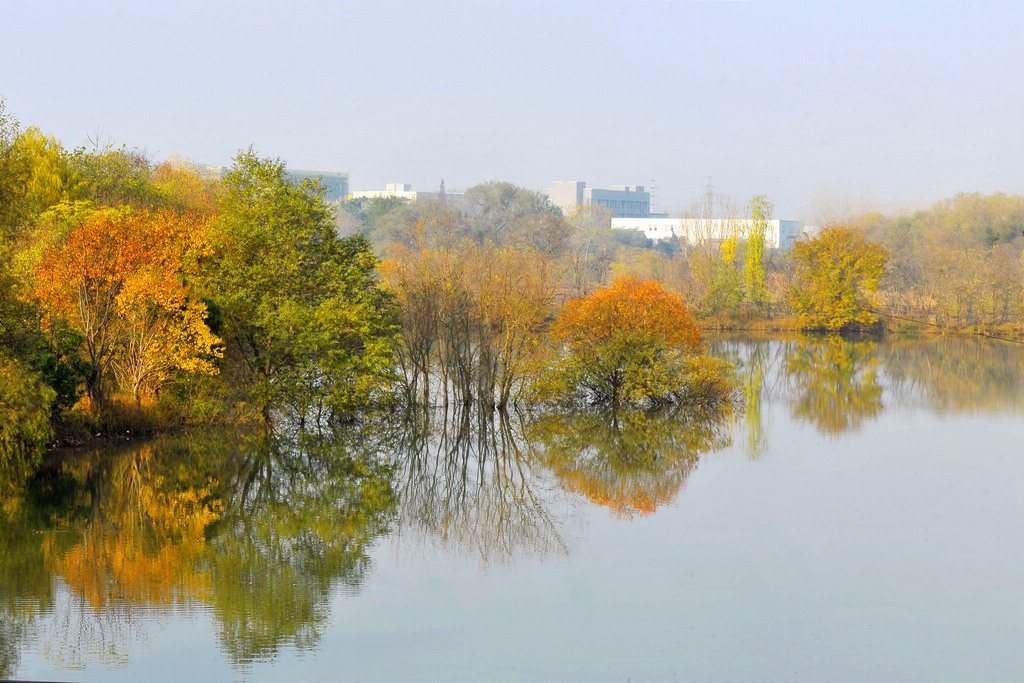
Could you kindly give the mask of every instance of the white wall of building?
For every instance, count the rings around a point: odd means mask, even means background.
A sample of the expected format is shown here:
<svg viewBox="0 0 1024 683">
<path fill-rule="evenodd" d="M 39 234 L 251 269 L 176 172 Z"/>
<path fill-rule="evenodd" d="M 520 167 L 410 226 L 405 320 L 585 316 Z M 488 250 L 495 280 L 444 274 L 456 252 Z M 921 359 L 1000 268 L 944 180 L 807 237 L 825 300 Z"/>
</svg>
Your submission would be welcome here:
<svg viewBox="0 0 1024 683">
<path fill-rule="evenodd" d="M 352 199 L 366 198 L 370 199 L 377 198 L 399 198 L 411 201 L 437 201 L 439 196 L 437 191 L 430 192 L 414 191 L 410 184 L 398 183 L 388 183 L 384 190 L 375 190 L 355 191 L 350 195 Z M 453 204 L 462 204 L 464 194 L 455 192 L 445 192 L 446 201 Z"/>
<path fill-rule="evenodd" d="M 630 229 L 642 231 L 649 239 L 656 240 L 677 237 L 691 244 L 707 242 L 720 242 L 734 235 L 745 236 L 752 227 L 752 221 L 748 219 L 620 218 L 613 218 L 610 225 L 614 229 Z M 768 221 L 766 243 L 767 248 L 788 250 L 803 233 L 802 224 L 798 221 L 774 219 Z"/>
</svg>

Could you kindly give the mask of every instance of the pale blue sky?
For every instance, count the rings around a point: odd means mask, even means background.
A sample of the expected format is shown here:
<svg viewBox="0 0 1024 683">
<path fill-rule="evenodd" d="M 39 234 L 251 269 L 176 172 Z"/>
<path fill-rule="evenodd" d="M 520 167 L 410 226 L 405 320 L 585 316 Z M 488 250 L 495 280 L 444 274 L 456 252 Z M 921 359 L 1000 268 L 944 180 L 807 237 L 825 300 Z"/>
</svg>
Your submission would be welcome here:
<svg viewBox="0 0 1024 683">
<path fill-rule="evenodd" d="M 586 180 L 593 186 L 657 183 L 660 209 L 685 209 L 701 191 L 706 177 L 741 205 L 755 192 L 769 195 L 781 217 L 811 218 L 827 195 L 885 207 L 922 205 L 961 191 L 1024 191 L 1024 3 L 1017 1 L 696 2 L 684 0 L 597 2 L 43 2 L 5 2 L 0 10 L 0 92 L 22 124 L 35 124 L 73 148 L 97 131 L 161 158 L 176 153 L 220 165 L 252 142 L 261 154 L 283 157 L 292 167 L 347 171 L 354 189 L 374 189 L 388 182 L 410 182 L 418 189 L 465 187 L 487 179 L 507 180 L 541 191 L 553 180 Z"/>
</svg>

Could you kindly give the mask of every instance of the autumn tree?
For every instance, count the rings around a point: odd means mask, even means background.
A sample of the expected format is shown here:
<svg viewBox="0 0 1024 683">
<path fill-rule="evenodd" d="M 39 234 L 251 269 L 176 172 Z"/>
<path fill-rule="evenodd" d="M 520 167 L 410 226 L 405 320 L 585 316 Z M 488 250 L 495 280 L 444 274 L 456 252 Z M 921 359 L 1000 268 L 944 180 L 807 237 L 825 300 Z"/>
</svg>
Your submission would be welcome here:
<svg viewBox="0 0 1024 683">
<path fill-rule="evenodd" d="M 680 296 L 664 290 L 659 282 L 622 276 L 609 287 L 598 290 L 586 298 L 568 302 L 556 320 L 553 333 L 557 351 L 555 364 L 542 385 L 542 394 L 573 396 L 597 403 L 646 405 L 723 398 L 731 392 L 731 385 L 724 377 L 726 371 L 713 360 L 699 357 L 702 347 L 700 332 Z"/>
<path fill-rule="evenodd" d="M 565 225 L 543 197 L 506 183 L 487 183 L 468 193 L 473 200 L 468 216 L 442 204 L 415 203 L 390 214 L 407 219 L 396 226 L 382 267 L 383 279 L 399 303 L 403 334 L 398 356 L 409 400 L 431 400 L 431 394 L 446 405 L 450 402 L 504 408 L 520 394 L 531 357 L 546 329 L 565 263 L 561 231 Z M 558 230 L 545 233 L 544 226 L 554 225 Z"/>
<path fill-rule="evenodd" d="M 528 245 L 517 249 L 462 243 L 457 250 L 393 247 L 393 256 L 384 262 L 382 269 L 385 282 L 400 304 L 403 338 L 399 354 L 410 398 L 429 399 L 431 379 L 436 377 L 441 400 L 446 403 L 451 396 L 458 402 L 504 407 L 517 397 L 532 355 L 546 327 L 559 281 L 556 259 Z"/>
<path fill-rule="evenodd" d="M 567 286 L 570 296 L 581 297 L 590 293 L 596 285 L 600 284 L 611 259 L 614 235 L 610 227 L 610 212 L 599 205 L 579 206 L 564 218 L 568 231 L 566 254 Z"/>
<path fill-rule="evenodd" d="M 815 237 L 797 242 L 794 246 L 792 256 L 795 262 L 795 273 L 788 294 L 789 302 L 799 317 L 801 325 L 807 329 L 845 330 L 874 323 L 876 319 L 870 294 L 876 291 L 885 271 L 888 254 L 881 246 L 867 242 L 860 233 L 842 226 L 830 226 Z"/>
<path fill-rule="evenodd" d="M 152 171 L 150 182 L 163 196 L 163 203 L 176 210 L 184 212 L 191 212 L 207 216 L 213 215 L 217 210 L 217 193 L 218 181 L 203 177 L 194 163 L 189 159 L 174 155 L 156 166 Z"/>
<path fill-rule="evenodd" d="M 86 388 L 91 399 L 101 406 L 109 394 L 106 377 L 114 366 L 136 399 L 144 386 L 157 389 L 173 368 L 213 373 L 212 358 L 220 344 L 205 325 L 205 306 L 193 297 L 185 276 L 190 264 L 206 246 L 206 221 L 190 216 L 125 209 L 108 209 L 92 213 L 71 228 L 66 237 L 45 249 L 37 268 L 35 294 L 44 305 L 51 326 L 67 319 L 83 337 L 85 354 L 91 364 Z"/>
</svg>

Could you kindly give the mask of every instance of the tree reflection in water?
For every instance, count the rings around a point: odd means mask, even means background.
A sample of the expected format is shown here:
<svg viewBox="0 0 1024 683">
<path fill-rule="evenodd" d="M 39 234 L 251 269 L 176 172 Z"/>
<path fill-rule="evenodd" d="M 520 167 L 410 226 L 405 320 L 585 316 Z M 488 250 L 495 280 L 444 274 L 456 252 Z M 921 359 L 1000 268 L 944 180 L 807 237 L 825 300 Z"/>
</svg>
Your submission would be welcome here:
<svg viewBox="0 0 1024 683">
<path fill-rule="evenodd" d="M 863 421 L 877 417 L 883 410 L 882 392 L 877 369 L 876 344 L 869 341 L 849 341 L 837 336 L 821 339 L 800 340 L 786 345 L 784 365 L 786 374 L 794 392 L 791 402 L 793 416 L 814 424 L 821 432 L 834 436 L 861 428 Z"/>
<path fill-rule="evenodd" d="M 538 459 L 552 469 L 566 490 L 581 493 L 594 503 L 609 507 L 617 517 L 652 514 L 659 506 L 673 502 L 703 453 L 729 445 L 728 422 L 732 412 L 730 405 L 712 410 L 680 408 L 655 412 L 602 410 L 546 413 L 539 415 L 527 425 L 527 438 Z"/>
<path fill-rule="evenodd" d="M 9 498 L 0 537 L 0 573 L 18 600 L 0 603 L 0 628 L 5 636 L 0 655 L 4 676 L 17 669 L 17 641 L 38 620 L 34 635 L 48 659 L 57 667 L 80 667 L 87 661 L 121 662 L 146 637 L 147 625 L 163 610 L 212 609 L 222 647 L 235 664 L 273 657 L 282 646 L 311 647 L 316 643 L 335 586 L 358 587 L 367 569 L 369 543 L 388 530 L 396 509 L 389 467 L 380 464 L 373 453 L 350 444 L 372 442 L 353 433 L 353 441 L 292 435 L 178 437 L 161 439 L 117 451 L 101 450 L 68 459 L 55 471 L 44 472 L 18 497 Z M 38 490 L 63 481 L 63 496 L 47 495 L 45 507 Z"/>
<path fill-rule="evenodd" d="M 1024 345 L 997 340 L 957 337 L 928 340 L 897 340 L 883 346 L 881 350 L 894 395 L 904 403 L 919 402 L 941 414 L 967 411 L 1020 412 L 1024 393 Z"/>
<path fill-rule="evenodd" d="M 483 563 L 504 562 L 530 555 L 567 554 L 569 549 L 561 528 L 565 520 L 565 511 L 552 504 L 551 487 L 535 469 L 536 464 L 524 442 L 522 417 L 501 411 L 454 409 L 410 412 L 399 431 L 396 450 L 400 463 L 401 528 L 420 530 L 430 542 L 478 557 Z"/>
<path fill-rule="evenodd" d="M 392 470 L 376 461 L 373 442 L 364 431 L 352 430 L 344 440 L 305 436 L 288 439 L 273 437 L 262 439 L 228 461 L 224 470 L 227 484 L 226 510 L 206 556 L 213 588 L 212 602 L 220 627 L 219 640 L 235 662 L 272 657 L 284 643 L 304 650 L 317 643 L 333 587 L 340 584 L 352 590 L 361 584 L 369 563 L 367 550 L 374 539 L 387 532 L 395 514 L 396 500 L 392 486 Z"/>
</svg>

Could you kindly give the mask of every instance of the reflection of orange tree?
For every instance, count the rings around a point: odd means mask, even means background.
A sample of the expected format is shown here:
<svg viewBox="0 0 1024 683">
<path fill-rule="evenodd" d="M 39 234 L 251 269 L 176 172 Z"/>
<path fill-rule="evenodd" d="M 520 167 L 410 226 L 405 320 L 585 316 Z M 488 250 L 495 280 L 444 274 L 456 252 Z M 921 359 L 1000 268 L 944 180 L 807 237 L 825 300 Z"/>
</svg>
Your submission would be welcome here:
<svg viewBox="0 0 1024 683">
<path fill-rule="evenodd" d="M 178 466 L 154 455 L 154 444 L 147 444 L 112 461 L 99 491 L 93 491 L 94 504 L 103 501 L 92 523 L 87 526 L 77 544 L 60 553 L 43 546 L 51 570 L 62 576 L 72 590 L 87 600 L 95 609 L 124 602 L 168 603 L 202 597 L 208 586 L 210 578 L 197 570 L 195 559 L 204 549 L 206 528 L 221 515 L 222 503 L 215 495 L 216 479 L 201 469 Z"/>
<path fill-rule="evenodd" d="M 725 426 L 730 403 L 717 410 L 697 411 L 670 410 L 657 412 L 625 411 L 553 412 L 540 415 L 527 428 L 528 439 L 544 461 L 554 472 L 567 490 L 581 493 L 594 503 L 608 507 L 618 516 L 646 515 L 654 512 L 659 506 L 672 502 L 704 452 L 724 447 L 730 442 Z"/>
<path fill-rule="evenodd" d="M 210 605 L 218 623 L 220 643 L 235 663 L 273 656 L 285 643 L 301 648 L 315 645 L 320 625 L 327 617 L 331 589 L 339 583 L 358 586 L 369 562 L 366 552 L 371 542 L 386 530 L 395 509 L 389 469 L 376 464 L 364 449 L 353 453 L 346 444 L 326 439 L 278 439 L 261 436 L 246 439 L 210 437 L 194 444 L 187 437 L 160 440 L 120 453 L 96 452 L 68 465 L 91 517 L 81 532 L 45 535 L 40 553 L 48 572 L 62 577 L 69 590 L 63 597 L 88 609 L 75 610 L 76 618 L 57 621 L 46 640 L 57 649 L 56 657 L 78 664 L 84 655 L 116 658 L 132 644 L 136 605 Z M 361 448 L 377 448 L 365 432 L 352 435 Z"/>
<path fill-rule="evenodd" d="M 834 336 L 821 341 L 804 340 L 791 345 L 786 354 L 785 367 L 788 377 L 795 384 L 796 394 L 792 406 L 794 415 L 812 423 L 822 432 L 833 435 L 859 428 L 864 420 L 876 417 L 883 410 L 882 391 L 877 379 L 875 352 L 875 344 L 871 342 L 852 342 Z"/>
</svg>

